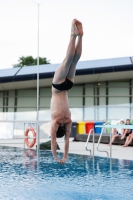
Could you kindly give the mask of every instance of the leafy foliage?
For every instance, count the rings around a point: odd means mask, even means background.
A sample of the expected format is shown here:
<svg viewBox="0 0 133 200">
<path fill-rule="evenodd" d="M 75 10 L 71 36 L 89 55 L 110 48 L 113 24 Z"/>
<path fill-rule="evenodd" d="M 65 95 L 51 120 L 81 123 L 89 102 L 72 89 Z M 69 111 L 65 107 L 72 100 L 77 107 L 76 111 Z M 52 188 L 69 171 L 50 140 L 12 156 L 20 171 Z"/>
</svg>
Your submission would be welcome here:
<svg viewBox="0 0 133 200">
<path fill-rule="evenodd" d="M 37 65 L 37 58 L 34 59 L 32 56 L 25 56 L 27 57 L 21 56 L 23 57 L 20 57 L 18 61 L 20 62 L 18 64 L 14 64 L 13 67 L 17 67 L 30 66 Z M 46 59 L 48 58 L 43 57 L 39 57 L 39 65 L 46 64 L 50 64 L 49 60 Z"/>
</svg>

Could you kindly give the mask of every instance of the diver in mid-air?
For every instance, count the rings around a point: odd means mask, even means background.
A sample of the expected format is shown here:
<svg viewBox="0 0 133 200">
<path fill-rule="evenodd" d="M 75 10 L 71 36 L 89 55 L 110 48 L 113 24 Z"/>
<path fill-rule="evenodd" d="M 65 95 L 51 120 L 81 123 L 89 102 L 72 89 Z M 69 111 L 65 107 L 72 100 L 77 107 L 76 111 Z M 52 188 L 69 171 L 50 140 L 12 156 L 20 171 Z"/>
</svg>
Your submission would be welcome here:
<svg viewBox="0 0 133 200">
<path fill-rule="evenodd" d="M 68 154 L 69 146 L 69 138 L 71 130 L 72 121 L 71 120 L 71 114 L 69 109 L 68 92 L 73 86 L 75 76 L 76 66 L 77 63 L 80 58 L 82 51 L 82 40 L 83 32 L 82 23 L 76 19 L 72 20 L 70 40 L 66 54 L 66 56 L 62 63 L 57 69 L 55 72 L 52 84 L 52 95 L 50 108 L 51 110 L 51 117 L 52 121 L 51 130 L 51 143 L 52 151 L 54 158 L 57 162 L 64 163 L 66 162 Z M 62 159 L 60 161 L 57 157 L 56 150 L 57 145 L 56 142 L 56 138 L 58 138 L 62 137 L 65 136 L 65 140 L 64 155 Z"/>
</svg>

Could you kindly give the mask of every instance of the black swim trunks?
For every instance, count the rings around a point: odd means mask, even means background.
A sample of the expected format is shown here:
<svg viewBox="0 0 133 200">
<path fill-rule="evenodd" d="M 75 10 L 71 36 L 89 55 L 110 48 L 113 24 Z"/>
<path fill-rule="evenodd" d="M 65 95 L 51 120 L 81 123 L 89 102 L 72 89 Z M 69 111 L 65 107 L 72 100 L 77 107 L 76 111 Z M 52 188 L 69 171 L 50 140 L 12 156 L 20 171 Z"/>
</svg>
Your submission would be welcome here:
<svg viewBox="0 0 133 200">
<path fill-rule="evenodd" d="M 60 91 L 69 90 L 73 87 L 73 82 L 66 78 L 66 79 L 63 83 L 59 84 L 53 84 L 52 82 L 52 86 L 56 89 Z"/>
</svg>

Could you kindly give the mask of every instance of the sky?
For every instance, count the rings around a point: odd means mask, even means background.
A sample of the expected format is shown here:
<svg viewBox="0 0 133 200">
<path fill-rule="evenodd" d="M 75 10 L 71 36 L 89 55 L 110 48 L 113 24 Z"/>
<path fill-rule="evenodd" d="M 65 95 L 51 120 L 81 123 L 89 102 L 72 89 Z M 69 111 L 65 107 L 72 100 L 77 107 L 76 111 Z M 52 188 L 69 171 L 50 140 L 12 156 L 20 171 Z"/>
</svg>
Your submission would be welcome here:
<svg viewBox="0 0 133 200">
<path fill-rule="evenodd" d="M 83 52 L 80 61 L 101 59 L 121 57 L 133 56 L 133 0 L 43 0 L 22 0 L 0 0 L 0 69 L 12 68 L 13 64 L 17 64 L 20 56 L 32 56 L 36 58 L 38 54 L 38 6 L 33 2 L 42 3 L 39 7 L 39 57 L 46 57 L 52 63 L 61 63 L 65 57 L 66 51 L 70 36 L 71 24 L 72 20 L 75 18 L 82 22 L 84 31 L 83 42 Z"/>
</svg>

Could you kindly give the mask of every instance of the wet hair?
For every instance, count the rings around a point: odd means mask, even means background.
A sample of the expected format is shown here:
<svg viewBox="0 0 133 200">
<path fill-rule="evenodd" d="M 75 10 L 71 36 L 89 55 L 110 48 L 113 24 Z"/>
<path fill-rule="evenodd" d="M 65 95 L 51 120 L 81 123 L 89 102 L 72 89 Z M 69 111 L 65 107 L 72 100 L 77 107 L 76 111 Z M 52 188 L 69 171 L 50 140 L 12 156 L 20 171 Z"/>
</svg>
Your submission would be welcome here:
<svg viewBox="0 0 133 200">
<path fill-rule="evenodd" d="M 57 132 L 56 131 L 56 136 L 57 138 L 61 138 L 61 137 L 65 136 L 66 132 L 66 128 L 65 125 L 63 126 L 59 126 Z"/>
</svg>

